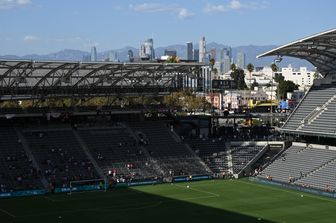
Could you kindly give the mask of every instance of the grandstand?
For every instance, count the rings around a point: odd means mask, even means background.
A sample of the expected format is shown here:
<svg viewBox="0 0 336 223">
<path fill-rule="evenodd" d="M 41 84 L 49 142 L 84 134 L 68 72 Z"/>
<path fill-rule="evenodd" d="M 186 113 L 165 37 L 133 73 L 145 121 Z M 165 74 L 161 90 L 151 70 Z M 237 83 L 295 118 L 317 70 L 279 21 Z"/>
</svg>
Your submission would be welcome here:
<svg viewBox="0 0 336 223">
<path fill-rule="evenodd" d="M 323 148 L 322 146 L 299 143 L 295 143 L 289 148 L 258 176 L 265 179 L 271 177 L 273 180 L 288 183 L 293 183 L 299 185 L 323 190 L 327 185 L 332 187 L 334 191 L 336 179 L 332 174 L 332 168 L 336 159 L 336 148 L 334 147 Z M 324 178 L 324 176 L 330 174 L 328 177 Z"/>
<path fill-rule="evenodd" d="M 39 129 L 32 131 L 24 131 L 24 136 L 28 143 L 29 148 L 34 156 L 44 177 L 47 179 L 48 183 L 53 185 L 55 187 L 65 187 L 69 186 L 70 181 L 86 180 L 99 178 L 97 173 L 93 165 L 84 152 L 80 145 L 75 139 L 74 135 L 70 129 L 45 130 Z"/>
<path fill-rule="evenodd" d="M 0 146 L 1 150 L 0 157 L 0 186 L 1 184 L 0 192 L 3 193 L 9 192 L 15 190 L 20 190 L 42 188 L 41 174 L 33 163 L 33 162 L 27 155 L 22 145 L 22 143 L 15 131 L 11 126 L 4 126 L 0 128 Z"/>
<path fill-rule="evenodd" d="M 290 147 L 274 160 L 266 165 L 266 169 L 260 172 L 257 178 L 265 179 L 269 181 L 280 182 L 280 185 L 294 185 L 300 187 L 298 189 L 302 188 L 328 192 L 334 192 L 336 188 L 334 174 L 335 170 L 336 148 L 329 145 L 321 145 L 315 144 L 323 141 L 333 142 L 332 145 L 335 145 L 336 131 L 336 65 L 335 61 L 336 55 L 335 40 L 336 42 L 336 30 L 334 29 L 299 40 L 274 49 L 259 56 L 289 56 L 296 57 L 307 60 L 317 67 L 318 71 L 324 75 L 324 78 L 315 80 L 313 85 L 284 124 L 281 129 L 283 133 L 290 136 L 294 136 L 297 140 L 304 139 L 305 143 L 294 142 Z"/>
<path fill-rule="evenodd" d="M 319 83 L 320 85 L 316 83 L 311 88 L 303 100 L 296 109 L 294 113 L 292 114 L 283 127 L 283 132 L 300 132 L 308 134 L 314 134 L 318 133 L 324 136 L 336 136 L 336 125 L 329 125 L 330 120 L 336 120 L 336 115 L 335 111 L 336 107 L 336 81 L 333 85 L 328 79 L 328 84 Z M 325 82 L 326 80 L 322 80 Z"/>
<path fill-rule="evenodd" d="M 336 136 L 335 120 L 336 108 L 336 63 L 331 59 L 335 53 L 334 45 L 336 29 L 286 45 L 262 55 L 296 56 L 307 59 L 315 65 L 325 77 L 316 81 L 280 130 L 286 136 L 285 140 L 272 142 L 265 128 L 243 128 L 223 126 L 214 122 L 215 116 L 203 117 L 188 116 L 183 122 L 181 117 L 169 114 L 170 108 L 164 107 L 159 100 L 150 105 L 127 105 L 122 103 L 124 97 L 131 95 L 147 95 L 159 97 L 173 91 L 187 89 L 195 91 L 204 90 L 204 78 L 200 72 L 201 65 L 196 63 L 173 65 L 150 63 L 141 64 L 57 62 L 29 61 L 0 61 L 0 87 L 1 99 L 0 122 L 0 197 L 21 196 L 103 189 L 102 182 L 106 183 L 109 188 L 148 184 L 168 183 L 156 190 L 167 189 L 166 193 L 157 192 L 163 196 L 175 194 L 177 188 L 182 188 L 174 182 L 188 182 L 179 196 L 189 199 L 209 199 L 204 202 L 211 203 L 220 196 L 225 197 L 225 202 L 229 202 L 231 198 L 238 194 L 239 202 L 247 196 L 246 188 L 257 185 L 246 181 L 228 181 L 234 186 L 228 187 L 230 196 L 216 188 L 209 193 L 207 183 L 197 189 L 189 190 L 190 184 L 197 180 L 219 178 L 236 178 L 255 175 L 254 180 L 301 190 L 308 189 L 316 193 L 326 192 L 327 196 L 335 197 L 336 179 L 334 174 L 336 166 L 336 148 L 330 145 L 321 145 L 321 138 L 334 140 Z M 91 105 L 86 101 L 105 96 L 103 104 Z M 153 208 L 159 208 L 163 202 L 161 197 L 159 202 L 154 203 Z M 188 190 L 194 193 L 197 197 L 188 197 Z M 277 190 L 270 190 L 267 194 L 268 198 Z M 265 190 L 255 190 L 260 197 Z M 236 191 L 235 185 L 245 191 Z M 145 193 L 135 193 L 139 196 L 149 195 Z M 118 195 L 118 202 L 124 199 Z M 126 202 L 135 203 L 132 198 Z M 76 187 L 70 184 L 75 181 Z M 233 119 L 239 118 L 233 114 Z M 239 198 L 240 193 L 245 195 Z M 182 130 L 177 132 L 179 126 Z"/>
<path fill-rule="evenodd" d="M 326 123 L 334 123 L 336 117 L 334 112 L 336 108 L 336 64 L 335 60 L 336 56 L 335 51 L 336 49 L 334 44 L 336 36 L 336 30 L 335 29 L 304 38 L 285 45 L 284 45 L 260 55 L 257 57 L 272 56 L 279 56 L 277 57 L 288 56 L 305 59 L 313 64 L 324 77 L 323 79 L 314 80 L 314 84 L 309 90 L 281 129 L 282 132 L 286 134 L 299 135 L 310 135 L 331 138 L 336 138 L 336 125 Z"/>
</svg>

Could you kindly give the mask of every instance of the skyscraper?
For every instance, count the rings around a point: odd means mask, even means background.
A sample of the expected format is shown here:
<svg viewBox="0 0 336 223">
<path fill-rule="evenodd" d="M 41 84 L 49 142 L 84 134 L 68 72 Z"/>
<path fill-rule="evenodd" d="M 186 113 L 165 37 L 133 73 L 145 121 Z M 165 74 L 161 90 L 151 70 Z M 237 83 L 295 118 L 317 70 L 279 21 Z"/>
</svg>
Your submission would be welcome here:
<svg viewBox="0 0 336 223">
<path fill-rule="evenodd" d="M 109 61 L 112 62 L 118 62 L 119 60 L 118 59 L 118 55 L 116 51 L 110 51 L 109 54 Z"/>
<path fill-rule="evenodd" d="M 199 60 L 199 50 L 197 49 L 193 49 L 193 60 L 198 62 Z"/>
<path fill-rule="evenodd" d="M 146 59 L 153 60 L 155 57 L 155 55 L 153 43 L 153 39 L 151 38 L 144 41 L 144 42 L 141 46 L 140 50 L 139 55 L 141 59 Z"/>
<path fill-rule="evenodd" d="M 245 69 L 245 54 L 242 52 L 238 52 L 237 54 L 237 58 L 236 63 L 238 68 L 243 69 Z"/>
<path fill-rule="evenodd" d="M 130 48 L 128 51 L 128 58 L 129 62 L 134 62 L 134 57 L 133 52 Z"/>
<path fill-rule="evenodd" d="M 224 74 L 228 72 L 229 70 L 230 72 L 231 66 L 231 58 L 229 56 L 225 55 L 224 57 L 223 64 L 223 72 Z"/>
<path fill-rule="evenodd" d="M 211 48 L 210 51 L 210 59 L 216 59 L 216 48 Z"/>
<path fill-rule="evenodd" d="M 93 62 L 97 61 L 97 51 L 96 46 L 92 46 L 91 51 L 91 61 Z"/>
<path fill-rule="evenodd" d="M 232 51 L 231 47 L 226 47 L 222 49 L 223 56 L 228 56 L 230 59 L 231 61 L 232 55 Z M 224 57 L 223 58 L 224 60 Z"/>
<path fill-rule="evenodd" d="M 205 62 L 206 60 L 206 44 L 205 37 L 202 37 L 200 41 L 199 42 L 199 62 Z"/>
<path fill-rule="evenodd" d="M 187 60 L 189 60 L 189 61 L 194 59 L 193 56 L 193 46 L 192 42 L 187 42 Z"/>
<path fill-rule="evenodd" d="M 177 56 L 177 54 L 176 50 L 171 50 L 165 49 L 164 52 L 164 56 L 168 56 L 175 57 Z"/>
</svg>

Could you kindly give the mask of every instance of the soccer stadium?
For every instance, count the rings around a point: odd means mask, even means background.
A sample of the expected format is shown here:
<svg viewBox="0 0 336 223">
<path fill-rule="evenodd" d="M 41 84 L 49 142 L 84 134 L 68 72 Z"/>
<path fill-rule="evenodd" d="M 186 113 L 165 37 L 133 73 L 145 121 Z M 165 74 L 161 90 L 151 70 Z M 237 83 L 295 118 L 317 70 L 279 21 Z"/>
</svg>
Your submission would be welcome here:
<svg viewBox="0 0 336 223">
<path fill-rule="evenodd" d="M 207 112 L 204 99 L 204 110 L 186 115 L 183 108 L 167 106 L 163 99 L 174 92 L 185 91 L 201 94 L 206 91 L 210 78 L 203 68 L 204 64 L 193 62 L 166 63 L 161 61 L 137 63 L 9 60 L 0 60 L 0 91 L 1 101 L 0 120 L 0 222 L 7 222 L 245 222 L 335 222 L 336 212 L 336 30 L 334 29 L 289 43 L 258 56 L 294 57 L 310 61 L 324 77 L 317 79 L 279 129 L 269 128 L 265 126 L 238 128 L 237 120 L 250 120 L 254 114 L 244 113 L 239 114 Z M 146 103 L 149 97 L 152 103 Z M 223 121 L 228 125 L 219 125 Z"/>
</svg>

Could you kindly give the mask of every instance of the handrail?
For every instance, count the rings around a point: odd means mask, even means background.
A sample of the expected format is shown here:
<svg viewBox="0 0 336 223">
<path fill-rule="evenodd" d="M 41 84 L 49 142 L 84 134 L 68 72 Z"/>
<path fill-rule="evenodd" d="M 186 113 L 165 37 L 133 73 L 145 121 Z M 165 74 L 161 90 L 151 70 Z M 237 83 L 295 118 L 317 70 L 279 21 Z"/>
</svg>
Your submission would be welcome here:
<svg viewBox="0 0 336 223">
<path fill-rule="evenodd" d="M 317 117 L 318 116 L 323 112 L 328 109 L 327 107 L 336 97 L 336 95 L 333 95 L 332 97 L 321 106 L 318 106 L 311 112 L 301 121 L 301 126 L 300 124 L 299 128 L 301 127 L 302 128 L 304 124 L 311 124 Z"/>
<path fill-rule="evenodd" d="M 300 101 L 299 103 L 295 108 L 292 113 L 291 113 L 286 121 L 281 128 L 282 129 L 286 126 L 288 122 L 291 118 L 296 112 L 296 111 L 301 105 L 304 100 L 310 92 L 313 86 L 313 84 L 308 90 Z"/>
</svg>

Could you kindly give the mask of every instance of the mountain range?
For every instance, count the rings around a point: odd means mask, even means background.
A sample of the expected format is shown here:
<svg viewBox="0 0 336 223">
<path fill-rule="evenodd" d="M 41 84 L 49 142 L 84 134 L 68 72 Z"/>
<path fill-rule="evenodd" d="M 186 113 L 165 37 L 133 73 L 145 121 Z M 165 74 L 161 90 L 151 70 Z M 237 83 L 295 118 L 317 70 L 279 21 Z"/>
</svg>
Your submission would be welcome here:
<svg viewBox="0 0 336 223">
<path fill-rule="evenodd" d="M 34 60 L 50 60 L 48 61 L 60 60 L 81 61 L 86 55 L 86 57 L 90 55 L 90 52 L 78 50 L 69 49 L 65 49 L 58 52 L 43 55 L 33 54 L 26 55 L 22 56 L 10 55 L 6 55 L 0 56 L 0 59 L 17 60 L 23 59 Z M 268 57 L 257 59 L 256 60 L 256 56 L 260 54 L 268 51 L 277 47 L 276 45 L 267 45 L 263 46 L 250 45 L 246 46 L 242 46 L 232 47 L 232 56 L 234 61 L 236 61 L 237 53 L 242 51 L 246 56 L 245 60 L 246 64 L 251 63 L 256 67 L 269 66 L 273 61 L 274 57 Z M 118 49 L 102 51 L 97 54 L 98 60 L 101 61 L 105 58 L 108 58 L 109 52 L 112 51 L 116 51 L 118 55 L 119 61 L 127 61 L 127 56 L 128 50 L 132 50 L 135 56 L 139 54 L 139 49 L 129 46 L 127 46 L 122 48 Z M 164 53 L 164 49 L 176 50 L 178 56 L 183 59 L 186 58 L 186 45 L 178 44 L 164 47 L 155 48 L 155 53 L 156 57 L 161 57 Z M 282 61 L 279 65 L 280 67 L 284 67 L 290 64 L 294 67 L 298 67 L 305 66 L 311 69 L 314 67 L 309 62 L 300 59 L 288 57 L 284 57 Z M 220 49 L 226 47 L 226 45 L 213 42 L 207 44 L 207 49 L 215 48 L 216 49 Z M 196 50 L 199 47 L 195 46 Z"/>
</svg>

